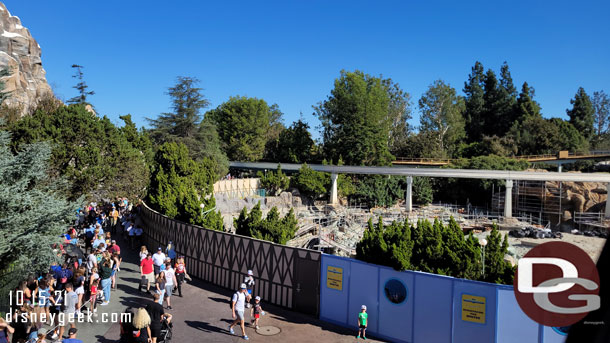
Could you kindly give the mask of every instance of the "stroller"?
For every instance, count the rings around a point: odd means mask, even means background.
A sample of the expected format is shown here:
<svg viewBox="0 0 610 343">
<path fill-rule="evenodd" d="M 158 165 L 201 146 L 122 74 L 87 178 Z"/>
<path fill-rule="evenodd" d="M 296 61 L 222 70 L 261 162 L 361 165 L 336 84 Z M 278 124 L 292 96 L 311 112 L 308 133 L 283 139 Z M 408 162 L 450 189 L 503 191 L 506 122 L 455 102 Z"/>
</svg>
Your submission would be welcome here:
<svg viewBox="0 0 610 343">
<path fill-rule="evenodd" d="M 161 332 L 157 340 L 157 343 L 171 343 L 173 323 L 168 323 L 166 319 L 163 319 L 162 323 Z"/>
</svg>

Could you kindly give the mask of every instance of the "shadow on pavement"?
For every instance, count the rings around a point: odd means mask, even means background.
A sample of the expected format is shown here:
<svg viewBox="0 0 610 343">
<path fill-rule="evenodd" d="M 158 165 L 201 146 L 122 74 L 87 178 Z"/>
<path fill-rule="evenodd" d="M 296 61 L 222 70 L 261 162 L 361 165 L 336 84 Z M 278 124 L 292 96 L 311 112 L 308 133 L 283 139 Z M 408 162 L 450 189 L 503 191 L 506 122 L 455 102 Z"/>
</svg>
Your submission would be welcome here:
<svg viewBox="0 0 610 343">
<path fill-rule="evenodd" d="M 209 333 L 212 332 L 230 334 L 230 332 L 226 329 L 222 329 L 215 326 L 208 324 L 210 323 L 199 321 L 194 321 L 186 320 L 185 323 L 189 326 L 198 330 Z"/>
</svg>

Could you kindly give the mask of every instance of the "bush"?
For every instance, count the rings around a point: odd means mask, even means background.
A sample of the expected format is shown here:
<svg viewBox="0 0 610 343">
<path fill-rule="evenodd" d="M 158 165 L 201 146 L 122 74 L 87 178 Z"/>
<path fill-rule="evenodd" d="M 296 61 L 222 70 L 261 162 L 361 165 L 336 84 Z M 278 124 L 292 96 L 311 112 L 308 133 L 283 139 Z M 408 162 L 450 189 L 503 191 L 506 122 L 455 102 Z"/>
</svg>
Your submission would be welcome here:
<svg viewBox="0 0 610 343">
<path fill-rule="evenodd" d="M 297 230 L 297 221 L 292 208 L 286 216 L 281 218 L 278 210 L 275 206 L 270 210 L 265 219 L 262 219 L 262 212 L 260 208 L 260 203 L 258 203 L 249 213 L 244 206 L 238 218 L 234 219 L 234 225 L 236 229 L 236 234 L 265 240 L 284 245 L 293 237 Z"/>
<path fill-rule="evenodd" d="M 413 180 L 412 190 L 413 194 L 413 202 L 417 204 L 423 205 L 427 205 L 433 201 L 433 190 L 432 185 L 430 181 L 430 178 L 426 177 L 414 177 Z"/>
<path fill-rule="evenodd" d="M 54 176 L 64 176 L 72 185 L 68 195 L 73 200 L 83 195 L 93 199 L 113 198 L 117 196 L 126 196 L 133 199 L 143 196 L 149 181 L 149 166 L 146 159 L 152 155 L 152 146 L 147 136 L 136 129 L 129 116 L 123 116 L 126 125 L 122 128 L 117 127 L 106 117 L 99 117 L 86 110 L 83 105 L 71 105 L 69 106 L 51 107 L 52 112 L 40 109 L 30 116 L 25 117 L 9 126 L 13 139 L 12 145 L 15 152 L 19 150 L 21 145 L 43 141 L 51 142 L 52 149 L 49 172 Z"/>
<path fill-rule="evenodd" d="M 190 156 L 187 147 L 181 143 L 170 142 L 162 145 L 155 155 L 155 161 L 149 196 L 151 206 L 169 217 L 193 224 L 202 225 L 207 228 L 217 230 L 223 230 L 222 219 L 219 211 L 214 213 L 215 200 L 211 193 L 213 184 L 216 179 L 216 164 L 212 160 L 205 158 L 199 161 L 194 161 Z"/>
<path fill-rule="evenodd" d="M 303 164 L 297 173 L 291 179 L 291 186 L 298 189 L 301 193 L 314 198 L 319 198 L 327 193 L 327 185 L 329 184 L 330 178 L 328 174 L 321 172 L 315 171 L 306 164 Z"/>
<path fill-rule="evenodd" d="M 359 179 L 355 187 L 356 189 L 351 198 L 357 202 L 365 204 L 371 207 L 378 206 L 393 206 L 400 199 L 404 198 L 406 187 L 404 177 L 376 175 L 367 175 Z"/>
<path fill-rule="evenodd" d="M 374 226 L 371 218 L 368 227 L 356 248 L 356 258 L 363 261 L 392 267 L 397 270 L 416 270 L 461 278 L 506 284 L 512 284 L 514 269 L 504 260 L 504 256 L 507 252 L 508 244 L 506 237 L 503 241 L 496 227 L 492 228 L 485 251 L 485 276 L 483 270 L 481 248 L 477 239 L 471 234 L 465 237 L 457 222 L 452 217 L 446 226 L 436 219 L 433 223 L 427 220 L 420 220 L 416 227 L 406 222 L 394 222 L 388 226 L 384 226 L 380 216 L 378 224 Z"/>
<path fill-rule="evenodd" d="M 260 179 L 261 187 L 265 189 L 270 195 L 276 195 L 283 190 L 287 189 L 289 187 L 290 181 L 288 177 L 282 172 L 280 164 L 278 165 L 277 172 L 270 171 L 265 174 L 259 171 L 257 175 Z"/>
</svg>

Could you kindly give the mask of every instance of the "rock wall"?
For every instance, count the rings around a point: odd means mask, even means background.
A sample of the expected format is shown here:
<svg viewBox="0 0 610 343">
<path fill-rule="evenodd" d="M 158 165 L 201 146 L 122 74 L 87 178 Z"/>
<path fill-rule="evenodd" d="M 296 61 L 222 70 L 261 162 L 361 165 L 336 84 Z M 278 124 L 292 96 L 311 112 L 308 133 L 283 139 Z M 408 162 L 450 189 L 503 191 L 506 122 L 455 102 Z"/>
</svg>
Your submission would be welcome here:
<svg viewBox="0 0 610 343">
<path fill-rule="evenodd" d="M 39 99 L 45 96 L 52 95 L 52 91 L 45 77 L 46 73 L 42 66 L 41 49 L 39 45 L 31 35 L 28 29 L 22 26 L 20 19 L 16 16 L 12 16 L 4 4 L 0 2 L 0 36 L 0 69 L 9 68 L 11 74 L 1 79 L 5 84 L 4 92 L 10 92 L 10 97 L 3 103 L 11 107 L 18 107 L 22 116 L 31 112 L 35 107 Z"/>
</svg>

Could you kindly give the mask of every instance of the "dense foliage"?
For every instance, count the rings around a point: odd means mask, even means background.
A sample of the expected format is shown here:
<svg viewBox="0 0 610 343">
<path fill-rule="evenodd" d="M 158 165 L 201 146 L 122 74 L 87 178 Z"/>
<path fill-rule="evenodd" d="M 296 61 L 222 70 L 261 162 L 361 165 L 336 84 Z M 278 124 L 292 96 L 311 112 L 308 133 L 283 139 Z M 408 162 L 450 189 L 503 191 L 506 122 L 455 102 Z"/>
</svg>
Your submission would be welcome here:
<svg viewBox="0 0 610 343">
<path fill-rule="evenodd" d="M 202 225 L 207 228 L 217 230 L 223 230 L 223 224 L 220 212 L 215 211 L 215 200 L 212 194 L 212 184 L 216 181 L 215 162 L 206 158 L 196 161 L 190 157 L 188 149 L 184 144 L 172 142 L 164 143 L 157 151 L 154 160 L 154 170 L 151 180 L 149 195 L 150 205 L 157 210 L 169 217 L 193 224 Z"/>
<path fill-rule="evenodd" d="M 211 120 L 202 120 L 201 111 L 208 106 L 209 102 L 202 93 L 202 89 L 196 86 L 200 80 L 190 77 L 178 77 L 175 85 L 169 88 L 167 93 L 171 98 L 173 112 L 160 114 L 156 119 L 148 119 L 152 127 L 149 134 L 158 146 L 166 142 L 175 142 L 184 144 L 188 149 L 190 156 L 196 160 L 207 158 L 214 160 L 216 164 L 215 173 L 220 177 L 225 175 L 228 170 L 228 160 L 222 149 L 216 126 Z"/>
<path fill-rule="evenodd" d="M 380 216 L 377 226 L 370 220 L 363 236 L 356 249 L 357 254 L 356 258 L 363 261 L 392 267 L 397 270 L 415 270 L 462 278 L 507 284 L 511 284 L 515 269 L 503 259 L 508 249 L 507 237 L 503 238 L 495 226 L 487 237 L 488 243 L 485 249 L 485 270 L 483 274 L 482 250 L 478 240 L 471 234 L 465 236 L 456 221 L 452 217 L 447 225 L 443 225 L 438 219 L 431 223 L 427 220 L 420 220 L 416 226 L 406 222 L 394 222 L 386 226 Z"/>
<path fill-rule="evenodd" d="M 231 161 L 257 161 L 262 159 L 264 155 L 266 145 L 268 140 L 277 138 L 280 130 L 279 123 L 281 117 L 281 113 L 275 105 L 269 106 L 266 101 L 260 99 L 236 96 L 231 98 L 226 102 L 205 114 L 206 119 L 210 120 L 216 125 L 218 132 L 224 151 Z"/>
<path fill-rule="evenodd" d="M 389 140 L 394 125 L 404 119 L 407 94 L 403 92 L 397 87 L 393 87 L 391 81 L 369 75 L 359 71 L 352 72 L 342 71 L 340 77 L 335 80 L 334 87 L 327 99 L 316 106 L 315 113 L 322 124 L 323 150 L 326 159 L 335 160 L 342 158 L 347 165 L 387 165 L 394 159 L 389 150 Z M 396 115 L 404 117 L 396 119 Z M 394 109 L 401 106 L 399 110 Z"/>
<path fill-rule="evenodd" d="M 289 186 L 291 180 L 282 172 L 280 164 L 276 171 L 269 171 L 265 173 L 259 171 L 257 175 L 260 179 L 260 183 L 261 187 L 265 189 L 269 194 L 273 196 L 279 194 L 282 190 L 286 190 Z"/>
<path fill-rule="evenodd" d="M 16 153 L 11 152 L 11 140 L 9 132 L 0 131 L 0 272 L 3 288 L 14 286 L 17 281 L 30 273 L 47 271 L 52 262 L 58 262 L 56 254 L 52 251 L 54 243 L 61 243 L 60 237 L 73 218 L 74 211 L 79 203 L 66 200 L 64 187 L 67 183 L 50 177 L 51 146 L 45 142 L 39 142 L 21 145 Z"/>
<path fill-rule="evenodd" d="M 292 176 L 290 182 L 292 187 L 297 188 L 302 194 L 315 198 L 313 199 L 326 195 L 327 191 L 327 185 L 329 184 L 330 178 L 326 173 L 315 171 L 309 167 L 305 162 L 296 174 Z"/>
<path fill-rule="evenodd" d="M 483 204 L 490 199 L 492 188 L 498 189 L 505 181 L 485 179 L 480 180 L 476 179 L 466 179 L 444 178 L 435 180 L 437 190 L 435 195 L 440 200 L 462 203 L 470 202 L 474 204 Z M 519 160 L 493 155 L 476 157 L 469 159 L 462 159 L 454 161 L 448 168 L 465 169 L 509 170 L 517 171 L 526 169 L 529 165 L 527 161 L 523 160 Z"/>
<path fill-rule="evenodd" d="M 298 120 L 279 134 L 279 139 L 268 141 L 268 153 L 264 159 L 274 162 L 303 163 L 310 162 L 316 154 L 316 146 L 309 130 L 309 125 L 302 120 Z"/>
<path fill-rule="evenodd" d="M 274 207 L 268 212 L 267 216 L 263 219 L 259 202 L 249 213 L 244 206 L 238 218 L 234 219 L 234 226 L 236 229 L 236 234 L 265 240 L 280 244 L 286 244 L 289 240 L 293 238 L 297 230 L 297 220 L 291 207 L 289 213 L 282 218 L 279 213 L 278 209 Z"/>
<path fill-rule="evenodd" d="M 40 109 L 30 116 L 25 117 L 9 126 L 13 136 L 13 151 L 19 150 L 22 144 L 44 141 L 50 141 L 52 148 L 49 171 L 52 177 L 64 177 L 72 184 L 68 195 L 72 200 L 82 195 L 95 199 L 109 199 L 118 196 L 127 196 L 132 199 L 143 196 L 149 180 L 149 168 L 146 161 L 152 154 L 152 146 L 146 135 L 136 129 L 128 116 L 121 117 L 126 122 L 123 128 L 116 127 L 106 116 L 100 118 L 86 109 L 83 104 L 66 106 L 61 105 L 50 111 Z"/>
<path fill-rule="evenodd" d="M 359 204 L 364 204 L 371 207 L 378 206 L 384 206 L 382 207 L 392 206 L 400 199 L 404 199 L 406 186 L 406 181 L 404 177 L 380 175 L 368 175 L 358 178 L 355 191 L 351 198 Z"/>
</svg>

